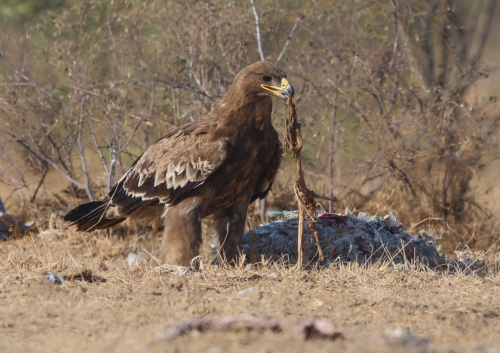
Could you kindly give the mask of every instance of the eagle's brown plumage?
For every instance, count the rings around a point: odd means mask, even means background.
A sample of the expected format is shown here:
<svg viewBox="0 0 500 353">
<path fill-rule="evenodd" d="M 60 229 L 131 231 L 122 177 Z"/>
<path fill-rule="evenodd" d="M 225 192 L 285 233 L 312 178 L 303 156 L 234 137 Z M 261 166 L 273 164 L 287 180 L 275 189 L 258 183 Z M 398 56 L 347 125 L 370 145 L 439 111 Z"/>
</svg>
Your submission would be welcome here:
<svg viewBox="0 0 500 353">
<path fill-rule="evenodd" d="M 82 231 L 107 228 L 121 222 L 128 217 L 139 219 L 165 216 L 165 225 L 162 249 L 163 262 L 185 266 L 198 253 L 201 242 L 201 218 L 211 215 L 214 217 L 222 252 L 228 260 L 235 260 L 244 229 L 248 205 L 256 199 L 265 197 L 269 191 L 281 160 L 282 149 L 277 133 L 271 123 L 272 95 L 286 99 L 293 94 L 293 88 L 289 84 L 283 71 L 269 62 L 256 62 L 237 74 L 232 85 L 217 105 L 204 119 L 178 127 L 149 147 L 112 189 L 104 200 L 80 205 L 65 216 L 65 220 L 72 222 Z"/>
</svg>

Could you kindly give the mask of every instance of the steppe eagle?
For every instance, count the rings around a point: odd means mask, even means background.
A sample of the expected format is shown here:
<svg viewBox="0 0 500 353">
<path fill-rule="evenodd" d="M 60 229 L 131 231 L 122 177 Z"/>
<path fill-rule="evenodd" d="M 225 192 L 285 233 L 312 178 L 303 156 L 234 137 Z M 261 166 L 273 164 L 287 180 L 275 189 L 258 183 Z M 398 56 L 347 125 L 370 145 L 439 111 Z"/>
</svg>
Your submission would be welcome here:
<svg viewBox="0 0 500 353">
<path fill-rule="evenodd" d="M 237 258 L 246 220 L 248 205 L 258 198 L 263 199 L 270 189 L 281 161 L 282 148 L 278 135 L 271 122 L 272 102 L 271 96 L 278 96 L 285 100 L 294 94 L 293 88 L 289 83 L 284 72 L 272 63 L 262 61 L 250 65 L 237 74 L 227 92 L 209 114 L 200 120 L 178 127 L 149 147 L 110 191 L 105 199 L 82 204 L 69 212 L 63 219 L 76 225 L 79 231 L 89 231 L 111 227 L 129 217 L 135 219 L 148 219 L 164 217 L 164 233 L 161 248 L 161 259 L 164 263 L 187 266 L 191 259 L 198 255 L 202 243 L 201 228 L 201 219 L 211 215 L 214 220 L 214 229 L 218 234 L 221 253 L 229 262 Z"/>
</svg>

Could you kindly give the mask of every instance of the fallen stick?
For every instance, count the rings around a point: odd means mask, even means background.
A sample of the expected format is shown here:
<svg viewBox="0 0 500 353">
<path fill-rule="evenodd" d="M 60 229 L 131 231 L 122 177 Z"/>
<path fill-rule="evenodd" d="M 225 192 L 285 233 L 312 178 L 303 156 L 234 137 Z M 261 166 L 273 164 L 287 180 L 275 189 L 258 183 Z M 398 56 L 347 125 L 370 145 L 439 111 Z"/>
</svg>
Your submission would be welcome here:
<svg viewBox="0 0 500 353">
<path fill-rule="evenodd" d="M 273 332 L 281 332 L 281 326 L 279 321 L 275 320 L 246 315 L 238 316 L 224 318 L 202 317 L 185 319 L 166 330 L 163 334 L 157 336 L 154 342 L 169 340 L 182 336 L 191 332 L 192 331 L 198 331 L 200 332 L 212 330 L 217 331 L 222 331 L 259 330 L 257 331 L 270 330 Z"/>
<path fill-rule="evenodd" d="M 280 320 L 270 319 L 246 315 L 236 316 L 223 318 L 207 317 L 202 317 L 188 318 L 180 321 L 170 327 L 163 333 L 157 336 L 151 343 L 159 343 L 159 342 L 172 340 L 188 334 L 193 331 L 202 332 L 210 331 L 231 332 L 244 330 L 269 331 L 277 333 L 285 331 L 291 331 L 291 325 L 286 323 L 291 320 Z M 336 326 L 328 320 L 300 320 L 294 324 L 292 333 L 293 337 L 301 341 L 318 339 L 322 340 L 327 339 L 334 340 L 340 338 L 345 338 L 352 332 L 348 328 Z"/>
</svg>

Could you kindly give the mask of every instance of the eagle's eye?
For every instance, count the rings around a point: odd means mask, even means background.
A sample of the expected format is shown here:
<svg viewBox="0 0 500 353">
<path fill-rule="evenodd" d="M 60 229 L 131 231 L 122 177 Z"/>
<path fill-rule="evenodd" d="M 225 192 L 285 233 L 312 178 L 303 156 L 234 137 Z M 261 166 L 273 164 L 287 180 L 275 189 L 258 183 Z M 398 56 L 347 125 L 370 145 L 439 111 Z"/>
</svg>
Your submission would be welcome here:
<svg viewBox="0 0 500 353">
<path fill-rule="evenodd" d="M 268 75 L 263 75 L 263 77 L 262 77 L 265 82 L 270 82 L 272 80 L 272 76 Z"/>
</svg>

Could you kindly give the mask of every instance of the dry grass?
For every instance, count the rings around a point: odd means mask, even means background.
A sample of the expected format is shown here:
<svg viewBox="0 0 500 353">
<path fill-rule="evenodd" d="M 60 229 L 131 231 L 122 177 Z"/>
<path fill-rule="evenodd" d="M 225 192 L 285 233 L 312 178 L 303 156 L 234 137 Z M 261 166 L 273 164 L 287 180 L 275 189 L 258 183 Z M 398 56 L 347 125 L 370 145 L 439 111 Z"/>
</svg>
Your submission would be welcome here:
<svg viewBox="0 0 500 353">
<path fill-rule="evenodd" d="M 257 60 L 256 45 L 261 43 L 269 61 L 285 53 L 280 63 L 297 89 L 305 147 L 303 152 L 307 183 L 320 194 L 334 193 L 338 198 L 337 212 L 347 207 L 372 213 L 393 211 L 405 224 L 425 227 L 444 237 L 450 251 L 465 244 L 480 250 L 498 244 L 498 228 L 495 211 L 497 170 L 490 161 L 497 159 L 499 119 L 496 95 L 478 81 L 489 73 L 481 62 L 483 48 L 496 53 L 496 44 L 485 45 L 492 19 L 480 21 L 479 13 L 489 14 L 493 1 L 472 2 L 469 20 L 447 5 L 456 1 L 441 1 L 438 9 L 425 1 L 299 2 L 292 6 L 278 2 L 259 1 L 255 12 L 249 3 L 157 1 L 108 1 L 70 1 L 66 7 L 41 15 L 21 32 L 11 28 L 1 31 L 0 150 L 0 191 L 9 212 L 35 218 L 41 230 L 56 228 L 54 234 L 42 238 L 35 235 L 0 243 L 0 351 L 130 352 L 167 351 L 276 351 L 371 351 L 472 352 L 500 350 L 500 303 L 498 271 L 486 271 L 486 276 L 438 273 L 419 268 L 397 270 L 390 265 L 366 268 L 354 266 L 304 271 L 269 264 L 259 267 L 207 267 L 198 273 L 157 272 L 158 237 L 142 229 L 139 237 L 126 237 L 136 230 L 129 225 L 96 235 L 79 235 L 59 225 L 58 216 L 80 201 L 60 192 L 68 179 L 96 197 L 103 194 L 137 156 L 157 138 L 178 125 L 204 117 L 241 68 Z M 193 333 L 167 342 L 152 343 L 156 337 L 181 319 L 198 316 L 223 317 L 248 313 L 282 321 L 284 332 Z M 292 337 L 293 324 L 300 318 L 325 318 L 351 331 L 347 338 L 334 341 L 300 341 Z M 275 183 L 270 206 L 279 210 L 295 207 L 289 186 L 293 173 L 285 160 Z M 61 285 L 49 284 L 45 271 L 70 275 L 86 269 L 108 281 L 100 284 L 69 280 Z M 428 345 L 398 344 L 386 337 L 398 327 L 430 340 Z M 138 251 L 143 259 L 139 267 L 129 268 L 124 256 L 131 251 Z M 254 12 L 261 14 L 262 43 L 256 42 Z M 498 255 L 485 255 L 488 269 L 498 268 Z M 274 123 L 282 132 L 284 116 L 278 109 Z M 252 287 L 246 296 L 237 294 Z M 431 51 L 437 60 L 428 60 Z"/>
<path fill-rule="evenodd" d="M 469 352 L 482 347 L 500 349 L 498 338 L 500 327 L 500 279 L 491 273 L 484 277 L 460 274 L 439 274 L 423 269 L 396 269 L 389 265 L 365 268 L 356 265 L 318 270 L 302 271 L 275 264 L 257 267 L 230 268 L 206 266 L 202 271 L 183 275 L 173 272 L 158 272 L 155 259 L 160 241 L 154 236 L 123 239 L 111 237 L 76 234 L 62 228 L 53 235 L 44 238 L 29 236 L 0 244 L 0 345 L 4 351 L 122 352 L 189 351 L 220 352 L 230 351 L 255 352 L 292 352 L 340 350 L 346 352 L 368 351 Z M 205 316 L 222 317 L 247 314 L 282 320 L 283 332 L 192 333 L 173 340 L 154 343 L 154 338 L 176 322 L 188 317 Z M 292 336 L 294 322 L 300 318 L 314 319 L 323 318 L 351 331 L 345 338 L 333 341 L 299 341 Z M 103 283 L 90 283 L 79 281 L 67 281 L 60 285 L 49 284 L 44 271 L 68 274 L 86 269 L 108 280 Z M 397 328 L 407 328 L 416 336 L 429 338 L 430 343 L 426 345 L 396 343 L 386 337 Z M 124 256 L 133 249 L 143 256 L 139 267 L 128 267 Z M 492 266 L 499 260 L 491 257 L 485 261 Z M 244 296 L 237 293 L 250 288 L 254 289 Z"/>
</svg>

